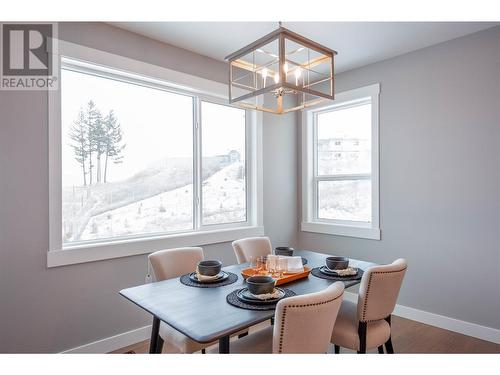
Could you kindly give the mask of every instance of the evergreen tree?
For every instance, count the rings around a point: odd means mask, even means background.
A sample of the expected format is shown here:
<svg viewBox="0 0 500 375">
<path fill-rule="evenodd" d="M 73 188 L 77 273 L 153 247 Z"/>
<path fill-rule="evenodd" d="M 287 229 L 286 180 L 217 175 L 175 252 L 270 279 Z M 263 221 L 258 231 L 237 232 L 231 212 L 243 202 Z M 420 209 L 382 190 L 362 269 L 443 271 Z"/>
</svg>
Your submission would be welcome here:
<svg viewBox="0 0 500 375">
<path fill-rule="evenodd" d="M 122 150 L 126 147 L 122 144 L 123 136 L 121 126 L 113 110 L 104 118 L 94 102 L 91 99 L 87 104 L 85 110 L 80 109 L 77 119 L 74 122 L 69 135 L 73 142 L 71 145 L 75 153 L 75 160 L 82 166 L 84 186 L 87 186 L 87 174 L 89 177 L 89 185 L 92 185 L 94 181 L 94 168 L 96 167 L 95 175 L 97 184 L 102 182 L 102 160 L 104 157 L 104 183 L 106 183 L 109 161 L 113 161 L 115 165 L 123 162 Z M 88 163 L 88 172 L 87 169 L 87 161 Z M 96 164 L 94 167 L 94 159 Z"/>
<path fill-rule="evenodd" d="M 105 184 L 107 181 L 108 159 L 113 159 L 114 164 L 119 164 L 123 162 L 123 157 L 121 154 L 126 145 L 121 143 L 123 138 L 123 134 L 122 132 L 120 123 L 115 115 L 112 109 L 105 118 L 103 123 L 105 146 L 104 148 L 105 152 L 104 181 Z"/>
<path fill-rule="evenodd" d="M 94 170 L 93 157 L 97 151 L 99 146 L 98 145 L 101 132 L 102 122 L 102 117 L 94 102 L 90 100 L 87 105 L 85 116 L 85 122 L 88 130 L 87 134 L 88 140 L 89 164 L 89 184 L 92 185 L 93 181 L 93 168 Z"/>
<path fill-rule="evenodd" d="M 106 135 L 104 121 L 101 113 L 97 108 L 93 131 L 94 133 L 93 137 L 96 156 L 96 179 L 97 183 L 101 183 L 101 156 L 105 153 L 107 140 L 106 139 Z"/>
<path fill-rule="evenodd" d="M 77 118 L 73 123 L 72 127 L 70 130 L 69 137 L 73 142 L 71 145 L 74 151 L 75 155 L 75 160 L 80 164 L 82 168 L 83 178 L 83 183 L 85 187 L 87 185 L 86 174 L 87 176 L 86 167 L 86 162 L 89 154 L 88 141 L 88 129 L 86 125 L 84 112 L 80 108 Z"/>
</svg>

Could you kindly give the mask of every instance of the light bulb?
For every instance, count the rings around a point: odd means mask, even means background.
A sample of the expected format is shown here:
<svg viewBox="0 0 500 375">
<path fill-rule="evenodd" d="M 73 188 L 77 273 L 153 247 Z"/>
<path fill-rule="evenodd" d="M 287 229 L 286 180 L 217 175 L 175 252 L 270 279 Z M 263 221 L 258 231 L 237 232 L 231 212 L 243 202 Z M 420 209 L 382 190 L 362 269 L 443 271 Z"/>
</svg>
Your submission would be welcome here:
<svg viewBox="0 0 500 375">
<path fill-rule="evenodd" d="M 301 74 L 301 68 L 299 68 L 295 69 L 295 73 L 294 71 L 295 77 L 296 79 L 300 78 Z"/>
<path fill-rule="evenodd" d="M 275 73 L 274 80 L 275 83 L 278 84 L 280 80 L 279 73 Z"/>
<path fill-rule="evenodd" d="M 295 85 L 298 86 L 298 82 L 301 75 L 301 68 L 299 67 L 297 68 L 296 68 L 294 72 L 295 78 Z"/>
<path fill-rule="evenodd" d="M 286 61 L 283 67 L 285 74 L 287 74 L 288 70 L 288 64 Z"/>
<path fill-rule="evenodd" d="M 262 87 L 265 87 L 266 85 L 267 80 L 268 70 L 267 68 L 263 68 L 261 71 L 262 79 Z"/>
</svg>

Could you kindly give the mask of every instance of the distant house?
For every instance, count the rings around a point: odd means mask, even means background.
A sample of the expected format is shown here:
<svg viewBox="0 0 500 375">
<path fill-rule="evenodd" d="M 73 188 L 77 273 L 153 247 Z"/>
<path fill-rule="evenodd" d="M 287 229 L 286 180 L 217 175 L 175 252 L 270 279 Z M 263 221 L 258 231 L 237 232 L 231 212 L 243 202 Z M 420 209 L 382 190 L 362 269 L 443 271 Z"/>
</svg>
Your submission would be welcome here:
<svg viewBox="0 0 500 375">
<path fill-rule="evenodd" d="M 240 161 L 240 154 L 239 152 L 235 150 L 231 150 L 228 154 L 229 160 L 231 163 L 234 162 Z"/>
<path fill-rule="evenodd" d="M 227 153 L 229 154 L 220 155 L 216 155 L 217 161 L 223 164 L 228 164 L 236 162 L 241 160 L 241 156 L 239 152 L 235 150 L 232 150 Z"/>
<path fill-rule="evenodd" d="M 326 160 L 345 159 L 358 159 L 359 155 L 370 151 L 370 145 L 368 141 L 369 140 L 349 138 L 331 138 L 329 139 L 324 139 L 318 140 L 318 151 L 321 156 L 321 159 Z"/>
<path fill-rule="evenodd" d="M 368 140 L 363 139 L 347 138 L 331 138 L 329 139 L 324 139 L 318 140 L 318 151 L 333 152 L 358 152 L 363 150 L 369 146 Z"/>
</svg>

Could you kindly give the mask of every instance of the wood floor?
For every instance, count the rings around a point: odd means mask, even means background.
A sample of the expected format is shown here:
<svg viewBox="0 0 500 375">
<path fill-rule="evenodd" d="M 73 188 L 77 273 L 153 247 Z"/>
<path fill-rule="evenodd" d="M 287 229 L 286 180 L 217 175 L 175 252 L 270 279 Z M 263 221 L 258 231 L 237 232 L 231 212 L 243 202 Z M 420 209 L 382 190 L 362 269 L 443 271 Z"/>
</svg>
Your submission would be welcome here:
<svg viewBox="0 0 500 375">
<path fill-rule="evenodd" d="M 421 353 L 425 354 L 458 353 L 500 353 L 500 345 L 474 338 L 450 331 L 438 328 L 414 321 L 394 316 L 392 320 L 393 328 L 393 334 L 392 339 L 394 347 L 396 353 Z M 112 353 L 125 353 L 129 352 L 138 353 L 148 353 L 149 339 L 130 346 L 118 350 Z M 341 353 L 353 353 L 349 350 L 341 349 Z"/>
</svg>

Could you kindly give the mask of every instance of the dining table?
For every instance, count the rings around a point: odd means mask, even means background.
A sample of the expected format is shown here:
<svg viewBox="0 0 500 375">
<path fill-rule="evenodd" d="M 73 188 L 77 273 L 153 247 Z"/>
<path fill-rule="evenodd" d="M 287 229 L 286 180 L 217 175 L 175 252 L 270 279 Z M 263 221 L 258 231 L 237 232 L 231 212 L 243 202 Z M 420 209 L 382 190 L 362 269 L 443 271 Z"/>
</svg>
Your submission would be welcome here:
<svg viewBox="0 0 500 375">
<path fill-rule="evenodd" d="M 249 267 L 249 263 L 225 266 L 223 270 L 238 275 L 238 280 L 232 284 L 210 288 L 201 288 L 184 285 L 180 281 L 179 277 L 123 289 L 118 293 L 149 313 L 153 316 L 149 353 L 160 353 L 162 340 L 159 336 L 160 323 L 164 322 L 191 339 L 200 343 L 209 343 L 219 341 L 219 353 L 229 353 L 231 335 L 274 317 L 275 310 L 248 310 L 230 305 L 226 300 L 226 296 L 235 290 L 245 288 L 245 281 L 241 274 L 242 270 Z M 310 273 L 307 278 L 300 279 L 280 286 L 291 290 L 298 295 L 322 291 L 335 281 L 316 277 Z M 326 258 L 333 255 L 307 250 L 294 250 L 294 256 L 300 256 L 307 259 L 307 266 L 311 268 L 323 266 Z M 354 259 L 349 259 L 349 266 L 364 270 L 377 264 Z M 359 284 L 361 280 L 343 280 L 346 288 Z"/>
</svg>

